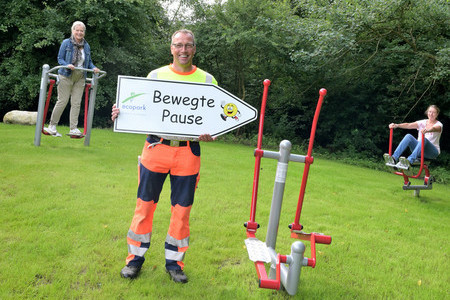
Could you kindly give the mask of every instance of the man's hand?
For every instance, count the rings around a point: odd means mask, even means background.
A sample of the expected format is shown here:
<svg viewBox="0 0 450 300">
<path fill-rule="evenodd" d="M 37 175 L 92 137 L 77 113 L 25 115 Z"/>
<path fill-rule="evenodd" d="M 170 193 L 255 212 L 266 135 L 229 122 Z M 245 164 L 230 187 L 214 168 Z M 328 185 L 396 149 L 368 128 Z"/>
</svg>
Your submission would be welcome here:
<svg viewBox="0 0 450 300">
<path fill-rule="evenodd" d="M 211 136 L 210 134 L 203 134 L 199 136 L 199 141 L 203 141 L 208 142 L 214 141 L 216 138 Z"/>
<path fill-rule="evenodd" d="M 112 107 L 111 120 L 114 121 L 117 117 L 120 112 L 119 108 L 116 107 L 116 105 L 115 103 Z"/>
</svg>

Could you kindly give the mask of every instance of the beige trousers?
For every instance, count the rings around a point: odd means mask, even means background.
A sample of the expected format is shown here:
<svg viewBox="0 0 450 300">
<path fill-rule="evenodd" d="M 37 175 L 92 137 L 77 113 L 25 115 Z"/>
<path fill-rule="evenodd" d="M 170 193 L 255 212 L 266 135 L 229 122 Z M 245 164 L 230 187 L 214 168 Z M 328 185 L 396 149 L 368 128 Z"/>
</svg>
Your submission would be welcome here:
<svg viewBox="0 0 450 300">
<path fill-rule="evenodd" d="M 74 129 L 77 128 L 79 115 L 83 92 L 84 92 L 85 80 L 83 72 L 81 71 L 73 70 L 70 77 L 67 77 L 59 74 L 59 83 L 57 87 L 58 95 L 58 99 L 53 110 L 50 121 L 49 125 L 57 125 L 64 110 L 68 103 L 70 97 L 71 100 L 70 117 L 70 129 Z"/>
</svg>

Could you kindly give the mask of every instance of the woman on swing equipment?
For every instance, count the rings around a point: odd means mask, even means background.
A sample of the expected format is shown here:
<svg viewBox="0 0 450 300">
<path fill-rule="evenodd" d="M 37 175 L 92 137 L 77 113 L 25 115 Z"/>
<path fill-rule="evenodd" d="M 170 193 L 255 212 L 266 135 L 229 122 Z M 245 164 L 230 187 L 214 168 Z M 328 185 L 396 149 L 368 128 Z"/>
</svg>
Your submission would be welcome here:
<svg viewBox="0 0 450 300">
<path fill-rule="evenodd" d="M 419 160 L 421 153 L 421 146 L 422 132 L 425 136 L 424 147 L 424 157 L 427 159 L 435 159 L 440 153 L 439 141 L 442 133 L 443 125 L 440 121 L 437 120 L 440 110 L 436 105 L 430 105 L 425 112 L 428 118 L 411 123 L 404 123 L 398 124 L 392 123 L 388 125 L 390 129 L 400 128 L 405 129 L 418 129 L 418 138 L 416 139 L 410 134 L 405 135 L 405 136 L 397 147 L 392 156 L 388 154 L 384 154 L 384 158 L 386 165 L 392 167 L 403 170 L 408 171 L 413 163 Z M 408 147 L 411 151 L 411 155 L 407 158 L 401 156 Z"/>
</svg>

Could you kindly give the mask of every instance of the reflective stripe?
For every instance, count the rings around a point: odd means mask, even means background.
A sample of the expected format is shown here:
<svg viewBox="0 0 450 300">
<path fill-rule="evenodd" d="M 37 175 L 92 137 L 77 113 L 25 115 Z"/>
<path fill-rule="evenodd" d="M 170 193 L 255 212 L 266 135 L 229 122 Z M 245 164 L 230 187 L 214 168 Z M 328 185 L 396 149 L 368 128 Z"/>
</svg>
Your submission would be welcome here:
<svg viewBox="0 0 450 300">
<path fill-rule="evenodd" d="M 127 237 L 128 237 L 135 241 L 141 242 L 144 243 L 150 243 L 151 237 L 151 233 L 143 234 L 138 234 L 134 233 L 130 228 L 127 235 Z"/>
<path fill-rule="evenodd" d="M 158 75 L 157 72 L 153 71 L 151 73 L 150 71 L 149 78 L 152 79 L 157 79 Z"/>
<path fill-rule="evenodd" d="M 178 240 L 173 237 L 167 234 L 165 242 L 169 243 L 168 244 L 176 246 L 180 248 L 187 247 L 189 246 L 189 237 L 182 239 L 183 240 Z"/>
<path fill-rule="evenodd" d="M 135 246 L 130 244 L 128 244 L 128 253 L 138 256 L 139 256 L 143 257 L 146 252 L 148 249 L 149 248 L 144 248 Z"/>
<path fill-rule="evenodd" d="M 165 257 L 167 260 L 182 261 L 183 261 L 185 254 L 185 252 L 179 252 L 166 249 L 165 252 Z"/>
<path fill-rule="evenodd" d="M 205 83 L 212 83 L 213 81 L 213 76 L 210 74 L 206 72 L 205 71 L 206 75 Z"/>
</svg>

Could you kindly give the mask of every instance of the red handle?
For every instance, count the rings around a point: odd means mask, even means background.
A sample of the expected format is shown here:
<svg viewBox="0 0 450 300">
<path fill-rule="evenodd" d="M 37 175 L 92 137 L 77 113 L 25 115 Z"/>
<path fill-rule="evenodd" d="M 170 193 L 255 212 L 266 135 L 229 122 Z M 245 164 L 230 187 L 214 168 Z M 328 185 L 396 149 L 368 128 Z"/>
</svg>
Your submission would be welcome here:
<svg viewBox="0 0 450 300">
<path fill-rule="evenodd" d="M 394 174 L 399 175 L 404 177 L 404 182 L 405 186 L 409 182 L 408 178 L 419 178 L 424 168 L 425 168 L 426 172 L 428 172 L 428 169 L 424 167 L 424 148 L 425 144 L 424 139 L 425 141 L 425 135 L 421 132 L 418 133 L 421 135 L 421 162 L 419 170 L 417 174 L 408 176 L 404 172 L 400 172 L 398 171 Z M 389 143 L 389 156 L 392 156 L 392 150 L 393 132 L 393 128 L 390 128 Z"/>
<path fill-rule="evenodd" d="M 256 228 L 255 220 L 257 199 L 258 188 L 260 168 L 261 156 L 258 152 L 260 152 L 262 144 L 262 139 L 264 123 L 266 104 L 268 92 L 268 89 L 271 83 L 267 78 L 263 83 L 264 87 L 261 106 L 260 117 L 259 129 L 257 145 L 256 154 L 253 185 L 252 198 L 251 205 L 250 220 L 247 224 L 247 230 Z"/>
<path fill-rule="evenodd" d="M 324 97 L 327 93 L 326 89 L 322 88 L 319 92 L 319 99 L 316 108 L 312 126 L 311 131 L 308 150 L 303 174 L 300 192 L 299 197 L 294 223 L 292 229 L 296 229 L 301 228 L 299 222 L 301 214 L 305 191 L 306 187 L 310 164 L 312 164 L 312 155 L 311 157 L 313 147 L 316 129 L 319 116 L 322 104 Z"/>
<path fill-rule="evenodd" d="M 43 120 L 42 124 L 41 131 L 43 134 L 49 134 L 43 130 L 45 123 L 48 110 L 49 104 L 51 98 L 52 92 L 55 82 L 55 80 L 51 79 L 50 82 L 49 90 L 48 91 L 48 95 L 46 101 L 45 107 L 44 109 Z"/>
<path fill-rule="evenodd" d="M 325 244 L 331 244 L 332 239 L 331 236 L 323 235 L 315 235 L 315 239 L 316 243 Z"/>
<path fill-rule="evenodd" d="M 84 125 L 84 130 L 83 135 L 86 135 L 87 129 L 87 120 L 88 112 L 89 94 L 89 90 L 91 86 L 91 84 L 86 84 L 85 91 L 85 108 Z"/>
</svg>

